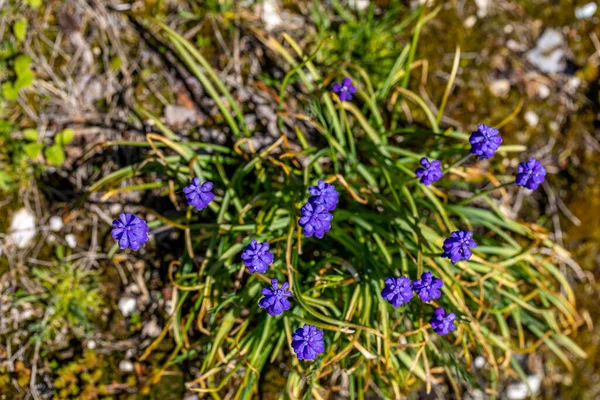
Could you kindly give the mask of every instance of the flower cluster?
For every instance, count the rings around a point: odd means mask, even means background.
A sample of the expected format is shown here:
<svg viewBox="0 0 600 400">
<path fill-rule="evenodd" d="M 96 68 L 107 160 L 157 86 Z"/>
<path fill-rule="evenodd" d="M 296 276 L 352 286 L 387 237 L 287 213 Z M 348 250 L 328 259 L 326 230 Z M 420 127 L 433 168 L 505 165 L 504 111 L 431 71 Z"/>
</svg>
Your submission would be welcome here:
<svg viewBox="0 0 600 400">
<path fill-rule="evenodd" d="M 117 240 L 121 249 L 131 248 L 132 250 L 136 251 L 145 243 L 149 240 L 148 234 L 149 228 L 145 221 L 138 217 L 132 214 L 125 213 L 120 215 L 119 219 L 113 221 L 112 237 Z M 214 199 L 214 195 L 211 191 L 213 187 L 213 182 L 205 182 L 203 185 L 198 178 L 193 178 L 190 185 L 183 189 L 188 204 L 199 210 L 203 210 Z"/>
<path fill-rule="evenodd" d="M 316 359 L 317 355 L 324 352 L 324 348 L 323 331 L 322 331 L 311 325 L 305 324 L 304 326 L 297 329 L 292 336 L 292 347 L 300 360 L 312 360 Z"/>
<path fill-rule="evenodd" d="M 482 159 L 488 159 L 492 157 L 499 148 L 503 141 L 499 133 L 498 129 L 490 127 L 484 124 L 479 124 L 477 130 L 471 133 L 469 140 L 471 144 L 470 153 L 478 156 Z M 534 191 L 545 180 L 546 170 L 538 160 L 531 158 L 530 160 L 519 164 L 515 183 L 519 186 L 523 186 Z M 415 174 L 422 184 L 429 186 L 434 182 L 442 178 L 443 174 L 440 160 L 434 160 L 430 161 L 425 156 L 419 160 L 421 166 L 415 170 Z"/>
<path fill-rule="evenodd" d="M 305 236 L 321 239 L 331 229 L 332 213 L 336 208 L 339 201 L 339 193 L 332 184 L 319 180 L 316 186 L 309 187 L 308 191 L 310 195 L 307 202 L 301 207 L 298 223 L 303 229 Z M 412 280 L 404 276 L 386 278 L 384 287 L 380 295 L 393 306 L 398 307 L 410 302 L 416 295 L 423 303 L 429 303 L 441 298 L 444 282 L 429 272 L 424 272 L 419 279 Z M 119 219 L 113 221 L 112 235 L 121 249 L 131 248 L 134 252 L 148 241 L 149 227 L 144 220 L 132 214 L 121 214 Z M 296 330 L 292 336 L 292 347 L 299 360 L 315 360 L 325 349 L 323 331 L 311 325 L 306 324 Z M 279 316 L 292 307 L 289 298 L 293 297 L 288 281 L 281 284 L 273 277 L 270 287 L 266 287 L 261 290 L 262 297 L 258 303 L 258 307 L 266 310 L 270 316 Z M 470 259 L 477 244 L 472 237 L 474 233 L 468 230 L 457 230 L 444 240 L 442 257 L 450 259 L 453 264 Z M 492 158 L 503 142 L 498 130 L 481 123 L 470 137 L 470 153 L 484 159 Z M 267 241 L 262 243 L 253 238 L 241 253 L 241 258 L 250 273 L 265 273 L 274 261 L 274 256 Z M 203 182 L 198 178 L 193 178 L 190 184 L 183 189 L 188 205 L 198 210 L 204 210 L 214 199 L 213 182 Z M 546 171 L 538 160 L 533 158 L 519 164 L 515 184 L 534 190 L 545 180 Z M 428 186 L 442 178 L 443 174 L 441 161 L 422 157 L 415 173 L 421 184 Z M 456 329 L 456 315 L 437 306 L 429 322 L 433 330 L 439 335 L 446 335 Z M 347 77 L 332 86 L 340 101 L 351 101 L 356 90 L 351 79 Z"/>
<path fill-rule="evenodd" d="M 271 282 L 272 286 L 271 288 L 263 288 L 261 292 L 264 297 L 259 302 L 259 307 L 266 309 L 270 315 L 275 316 L 282 314 L 283 311 L 289 310 L 290 306 L 290 302 L 286 298 L 292 296 L 291 292 L 287 290 L 289 287 L 289 282 L 284 282 L 282 286 L 278 289 L 278 280 L 273 278 Z"/>
<path fill-rule="evenodd" d="M 356 87 L 352 85 L 352 81 L 350 77 L 346 77 L 339 83 L 335 83 L 332 88 L 334 92 L 338 95 L 340 101 L 348 101 L 352 100 L 352 94 L 356 92 Z"/>
<path fill-rule="evenodd" d="M 202 210 L 207 207 L 210 202 L 214 199 L 214 195 L 211 191 L 213 187 L 213 182 L 206 182 L 201 184 L 199 178 L 193 178 L 191 184 L 183 189 L 188 204 L 194 207 L 199 210 Z"/>
<path fill-rule="evenodd" d="M 444 284 L 442 280 L 436 277 L 430 272 L 426 272 L 421 275 L 421 278 L 413 281 L 404 276 L 398 277 L 388 277 L 385 281 L 385 286 L 381 293 L 382 297 L 395 307 L 399 307 L 403 304 L 408 303 L 414 296 L 413 290 L 420 298 L 425 303 L 441 298 L 441 290 Z M 444 308 L 437 308 L 434 316 L 430 321 L 432 327 L 438 335 L 445 335 L 456 329 L 454 324 L 455 314 L 451 313 L 446 314 Z"/>
<path fill-rule="evenodd" d="M 338 201 L 339 194 L 333 185 L 327 183 L 319 179 L 318 185 L 309 187 L 309 192 L 312 196 L 309 198 L 308 202 L 303 205 L 300 211 L 301 217 L 299 220 L 299 224 L 303 229 L 306 237 L 310 237 L 314 236 L 320 239 L 324 237 L 325 233 L 331 229 L 331 223 L 333 216 L 330 212 L 336 209 Z"/>
<path fill-rule="evenodd" d="M 484 124 L 479 124 L 477 130 L 472 133 L 469 140 L 472 146 L 470 152 L 478 156 L 483 159 L 491 158 L 502 142 L 502 138 L 499 134 L 498 129 L 492 128 Z"/>
<path fill-rule="evenodd" d="M 111 233 L 113 238 L 117 240 L 120 248 L 125 249 L 129 247 L 133 250 L 136 251 L 145 243 L 149 240 L 148 234 L 149 228 L 145 221 L 135 215 L 127 213 L 121 213 L 119 219 L 112 221 L 113 229 Z"/>
<path fill-rule="evenodd" d="M 532 190 L 536 190 L 539 185 L 544 181 L 546 173 L 545 169 L 539 161 L 534 158 L 530 158 L 529 161 L 520 163 L 518 166 L 518 172 L 516 178 L 516 184 L 519 186 L 523 186 L 527 188 Z"/>
<path fill-rule="evenodd" d="M 477 247 L 477 243 L 471 238 L 473 234 L 471 231 L 465 230 L 460 230 L 451 233 L 451 236 L 444 241 L 443 248 L 444 251 L 442 257 L 450 259 L 453 264 L 461 260 L 468 260 L 472 255 L 471 248 Z"/>
<path fill-rule="evenodd" d="M 241 255 L 242 260 L 250 272 L 251 273 L 257 272 L 262 273 L 266 272 L 268 266 L 272 263 L 274 258 L 273 253 L 269 250 L 270 246 L 269 243 L 260 243 L 253 239 L 245 248 Z"/>
<path fill-rule="evenodd" d="M 415 172 L 416 176 L 420 178 L 420 182 L 428 186 L 434 182 L 442 178 L 443 174 L 441 168 L 441 164 L 439 160 L 433 160 L 430 162 L 427 158 L 423 157 L 420 161 L 422 168 L 418 168 Z"/>
</svg>

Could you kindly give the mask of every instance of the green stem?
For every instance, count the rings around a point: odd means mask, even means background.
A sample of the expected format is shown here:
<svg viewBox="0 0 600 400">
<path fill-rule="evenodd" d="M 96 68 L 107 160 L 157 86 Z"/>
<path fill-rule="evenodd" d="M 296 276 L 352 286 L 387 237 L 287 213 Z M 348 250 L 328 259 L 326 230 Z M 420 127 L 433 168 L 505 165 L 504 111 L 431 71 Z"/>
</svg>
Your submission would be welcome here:
<svg viewBox="0 0 600 400">
<path fill-rule="evenodd" d="M 452 169 L 457 167 L 468 161 L 473 155 L 474 154 L 470 153 L 468 155 L 460 159 L 456 162 L 448 167 L 444 172 L 444 174 L 448 173 Z"/>
<path fill-rule="evenodd" d="M 476 199 L 486 195 L 499 189 L 508 187 L 515 184 L 514 182 L 510 182 L 497 186 L 496 186 L 476 193 L 476 194 L 469 198 L 465 199 L 458 203 L 459 206 L 463 206 L 467 204 Z"/>
</svg>

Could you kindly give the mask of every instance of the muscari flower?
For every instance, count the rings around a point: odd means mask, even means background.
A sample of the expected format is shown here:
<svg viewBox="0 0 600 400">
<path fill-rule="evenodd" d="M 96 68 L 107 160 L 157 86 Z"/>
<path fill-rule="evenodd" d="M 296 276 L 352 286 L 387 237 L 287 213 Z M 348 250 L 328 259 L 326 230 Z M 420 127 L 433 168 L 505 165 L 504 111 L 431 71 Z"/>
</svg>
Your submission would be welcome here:
<svg viewBox="0 0 600 400">
<path fill-rule="evenodd" d="M 310 199 L 315 203 L 324 205 L 329 212 L 335 210 L 338 200 L 339 193 L 332 184 L 327 183 L 322 180 L 319 180 L 317 186 L 313 186 L 309 187 L 308 192 L 312 195 Z"/>
<path fill-rule="evenodd" d="M 413 297 L 414 295 L 412 288 L 411 281 L 406 277 L 403 276 L 399 277 L 390 277 L 386 278 L 385 282 L 385 286 L 381 293 L 382 297 L 395 307 L 398 307 L 405 303 L 409 302 Z"/>
<path fill-rule="evenodd" d="M 260 273 L 264 273 L 272 262 L 274 258 L 273 254 L 269 250 L 269 243 L 260 243 L 253 239 L 244 250 L 241 255 L 242 260 L 251 273 L 259 272 Z"/>
<path fill-rule="evenodd" d="M 266 309 L 269 314 L 273 316 L 280 315 L 284 311 L 289 310 L 290 304 L 286 297 L 291 297 L 292 293 L 286 289 L 290 288 L 288 282 L 284 282 L 282 286 L 278 288 L 278 279 L 271 279 L 272 288 L 263 288 L 261 292 L 264 296 L 259 302 L 259 307 Z"/>
<path fill-rule="evenodd" d="M 136 251 L 145 243 L 149 240 L 148 234 L 149 228 L 145 221 L 135 215 L 126 213 L 121 213 L 119 219 L 114 220 L 112 224 L 113 228 L 111 233 L 113 238 L 117 240 L 121 249 L 125 249 L 129 246 L 132 250 Z"/>
<path fill-rule="evenodd" d="M 313 235 L 319 239 L 323 237 L 325 233 L 329 231 L 331 227 L 331 221 L 334 217 L 328 211 L 325 205 L 317 203 L 313 200 L 309 200 L 301 209 L 301 217 L 298 224 L 304 229 L 304 233 L 306 237 L 312 237 Z"/>
<path fill-rule="evenodd" d="M 206 182 L 201 184 L 199 178 L 193 178 L 191 184 L 183 189 L 188 204 L 194 207 L 199 210 L 202 210 L 207 207 L 210 202 L 214 199 L 214 195 L 211 191 L 213 187 L 213 182 Z"/>
<path fill-rule="evenodd" d="M 518 172 L 516 176 L 516 184 L 519 186 L 523 186 L 527 188 L 532 190 L 536 190 L 539 185 L 544 182 L 546 173 L 545 169 L 540 162 L 534 158 L 530 158 L 529 161 L 520 163 L 518 166 Z"/>
<path fill-rule="evenodd" d="M 352 100 L 352 93 L 356 93 L 356 87 L 352 85 L 352 81 L 350 77 L 345 77 L 341 83 L 336 83 L 332 86 L 333 90 L 338 96 L 341 101 L 347 101 Z"/>
<path fill-rule="evenodd" d="M 469 140 L 472 146 L 470 152 L 478 156 L 483 159 L 491 158 L 502 142 L 502 139 L 498 132 L 498 129 L 492 128 L 484 124 L 479 124 L 477 130 L 472 133 Z"/>
<path fill-rule="evenodd" d="M 292 336 L 292 347 L 300 360 L 312 360 L 316 359 L 317 355 L 323 353 L 324 351 L 323 331 L 322 331 L 311 325 L 305 324 L 304 326 L 297 329 Z"/>
<path fill-rule="evenodd" d="M 414 291 L 418 294 L 420 298 L 424 302 L 428 302 L 440 298 L 441 294 L 440 289 L 443 287 L 444 283 L 441 279 L 434 277 L 431 272 L 426 272 L 421 275 L 421 279 L 417 279 L 412 283 Z"/>
<path fill-rule="evenodd" d="M 419 161 L 423 168 L 418 168 L 415 172 L 416 176 L 420 178 L 420 182 L 428 186 L 434 182 L 440 179 L 443 175 L 441 168 L 441 164 L 439 160 L 432 160 L 431 162 L 426 158 L 424 157 Z"/>
<path fill-rule="evenodd" d="M 434 331 L 439 335 L 446 335 L 450 332 L 455 330 L 456 326 L 454 323 L 456 316 L 453 312 L 448 313 L 442 308 L 436 308 L 434 316 L 430 319 L 430 323 Z"/>
<path fill-rule="evenodd" d="M 461 260 L 468 260 L 472 255 L 471 247 L 472 248 L 478 247 L 476 243 L 471 237 L 473 233 L 467 230 L 460 230 L 451 233 L 451 237 L 445 239 L 443 246 L 444 253 L 443 253 L 442 257 L 449 258 L 453 264 Z"/>
</svg>

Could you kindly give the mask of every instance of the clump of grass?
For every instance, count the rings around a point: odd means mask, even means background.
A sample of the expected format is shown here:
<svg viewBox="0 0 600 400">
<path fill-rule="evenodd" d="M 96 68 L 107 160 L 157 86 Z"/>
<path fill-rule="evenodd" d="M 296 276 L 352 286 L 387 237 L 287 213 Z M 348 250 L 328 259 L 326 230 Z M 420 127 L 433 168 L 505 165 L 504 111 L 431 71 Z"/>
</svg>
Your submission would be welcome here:
<svg viewBox="0 0 600 400">
<path fill-rule="evenodd" d="M 420 11 L 413 30 L 413 38 L 380 83 L 374 84 L 359 65 L 347 65 L 358 88 L 356 103 L 340 102 L 327 91 L 331 70 L 320 70 L 312 61 L 318 49 L 305 53 L 293 39 L 284 34 L 285 45 L 272 37 L 260 37 L 267 48 L 279 55 L 289 71 L 280 88 L 280 123 L 295 125 L 294 137 L 284 134 L 264 149 L 255 150 L 248 138 L 254 134 L 243 122 L 242 107 L 199 51 L 176 31 L 159 22 L 154 23 L 215 102 L 236 142 L 233 148 L 186 142 L 146 110 L 138 109 L 140 116 L 152 119 L 163 134 L 148 133 L 145 145 L 152 149 L 144 162 L 114 172 L 93 185 L 89 191 L 107 191 L 107 196 L 126 190 L 159 190 L 173 200 L 194 175 L 213 182 L 217 197 L 203 213 L 183 212 L 175 217 L 157 216 L 150 228 L 169 226 L 184 232 L 186 251 L 169 266 L 169 276 L 178 293 L 174 310 L 159 338 L 146 349 L 143 360 L 168 336 L 173 337 L 175 348 L 154 382 L 171 366 L 190 359 L 202 360 L 198 378 L 192 389 L 217 396 L 226 387 L 238 387 L 236 398 L 251 398 L 267 362 L 283 361 L 287 378 L 285 390 L 292 399 L 302 395 L 322 398 L 330 390 L 332 376 L 347 377 L 351 398 L 362 398 L 369 389 L 386 398 L 397 398 L 415 388 L 445 380 L 457 393 L 463 385 L 477 385 L 470 377 L 471 361 L 479 355 L 487 359 L 488 391 L 495 398 L 498 380 L 510 372 L 524 376 L 516 356 L 546 347 L 570 369 L 569 355 L 586 356 L 568 337 L 581 324 L 572 290 L 556 264 L 570 256 L 535 224 L 510 220 L 499 208 L 491 192 L 475 190 L 485 178 L 495 186 L 512 178 L 494 175 L 475 166 L 455 166 L 467 152 L 468 134 L 439 126 L 444 107 L 450 95 L 455 67 L 436 116 L 421 96 L 407 88 L 421 25 L 434 16 Z M 442 298 L 435 303 L 457 314 L 458 330 L 448 337 L 434 336 L 427 323 L 435 308 L 415 302 L 394 310 L 380 295 L 384 277 L 404 275 L 414 279 L 427 269 L 445 281 Z M 341 200 L 334 214 L 333 227 L 322 240 L 305 239 L 298 228 L 299 208 L 307 200 L 307 188 L 320 178 L 337 185 Z M 313 363 L 298 362 L 291 349 L 291 333 L 305 322 L 325 331 L 326 352 Z M 261 287 L 267 286 L 272 277 L 289 282 L 293 291 L 292 308 L 280 317 L 272 317 L 257 307 Z M 471 260 L 454 264 L 439 257 L 442 240 L 460 227 L 474 231 L 478 245 Z M 239 255 L 250 239 L 270 243 L 276 260 L 265 275 L 245 273 Z M 444 160 L 445 178 L 430 187 L 422 186 L 413 177 L 419 159 L 424 155 Z M 305 109 L 286 109 L 287 82 L 296 77 L 313 100 Z M 401 98 L 412 103 L 425 118 L 420 127 L 405 124 L 396 109 Z M 521 145 L 502 145 L 492 161 L 528 150 Z M 126 186 L 126 180 L 143 178 L 150 171 L 163 177 L 163 181 Z M 460 203 L 467 191 L 476 201 Z M 293 139 L 303 150 L 294 152 L 289 144 Z"/>
</svg>

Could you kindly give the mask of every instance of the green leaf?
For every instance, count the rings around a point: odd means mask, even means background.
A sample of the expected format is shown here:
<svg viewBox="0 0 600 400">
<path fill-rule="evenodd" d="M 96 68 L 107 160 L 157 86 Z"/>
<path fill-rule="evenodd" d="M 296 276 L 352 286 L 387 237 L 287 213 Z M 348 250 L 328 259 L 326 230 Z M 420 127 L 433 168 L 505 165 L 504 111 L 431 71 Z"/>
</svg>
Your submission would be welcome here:
<svg viewBox="0 0 600 400">
<path fill-rule="evenodd" d="M 113 57 L 110 61 L 111 70 L 116 71 L 120 68 L 122 64 L 122 60 L 121 58 L 117 56 L 118 57 Z"/>
<path fill-rule="evenodd" d="M 26 35 L 28 23 L 26 19 L 19 19 L 14 23 L 13 28 L 13 32 L 15 36 L 19 42 L 23 41 Z"/>
<path fill-rule="evenodd" d="M 41 4 L 41 0 L 24 0 L 24 3 L 28 5 L 33 8 L 38 8 Z"/>
<path fill-rule="evenodd" d="M 30 71 L 29 67 L 31 63 L 31 57 L 30 57 L 26 55 L 20 55 L 15 59 L 14 64 L 14 69 L 16 73 L 19 77 L 21 75 L 26 71 Z"/>
<path fill-rule="evenodd" d="M 31 159 L 36 159 L 40 154 L 43 147 L 43 144 L 39 143 L 29 143 L 25 145 L 24 144 L 23 148 L 27 156 Z"/>
<path fill-rule="evenodd" d="M 59 144 L 55 144 L 45 149 L 44 154 L 47 161 L 51 164 L 56 166 L 60 166 L 64 162 L 65 156 L 64 150 Z"/>
<path fill-rule="evenodd" d="M 19 90 L 14 87 L 12 82 L 6 82 L 2 84 L 2 95 L 8 100 L 13 100 L 11 101 L 17 100 L 18 96 L 18 91 Z"/>
<path fill-rule="evenodd" d="M 24 70 L 21 74 L 18 74 L 18 78 L 16 82 L 14 84 L 15 89 L 18 90 L 30 86 L 33 81 L 34 77 L 33 72 L 32 74 L 31 70 L 27 69 L 28 70 Z"/>
<path fill-rule="evenodd" d="M 56 144 L 61 146 L 63 147 L 67 145 L 73 140 L 74 134 L 75 133 L 73 129 L 69 128 L 68 128 L 56 134 L 54 140 Z"/>
<path fill-rule="evenodd" d="M 36 130 L 34 129 L 26 129 L 23 131 L 23 135 L 25 139 L 32 142 L 37 140 L 39 136 Z"/>
</svg>

